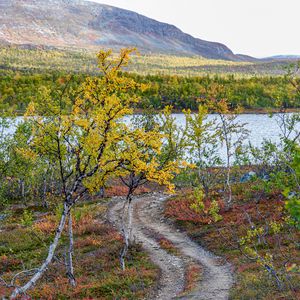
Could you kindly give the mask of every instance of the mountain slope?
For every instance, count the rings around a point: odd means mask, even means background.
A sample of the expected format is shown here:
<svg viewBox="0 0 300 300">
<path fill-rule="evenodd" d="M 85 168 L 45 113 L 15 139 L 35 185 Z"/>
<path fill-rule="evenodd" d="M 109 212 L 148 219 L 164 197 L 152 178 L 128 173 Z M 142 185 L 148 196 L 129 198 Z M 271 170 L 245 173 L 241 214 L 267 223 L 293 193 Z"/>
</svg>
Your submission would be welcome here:
<svg viewBox="0 0 300 300">
<path fill-rule="evenodd" d="M 137 46 L 141 52 L 176 54 L 183 55 L 199 55 L 207 58 L 233 60 L 239 61 L 247 59 L 242 56 L 233 54 L 231 50 L 223 44 L 201 40 L 184 33 L 174 26 L 156 21 L 131 11 L 91 2 L 78 0 L 0 0 L 0 43 L 9 44 L 18 44 L 41 45 L 58 47 L 91 48 L 108 47 L 116 49 L 127 46 Z"/>
</svg>

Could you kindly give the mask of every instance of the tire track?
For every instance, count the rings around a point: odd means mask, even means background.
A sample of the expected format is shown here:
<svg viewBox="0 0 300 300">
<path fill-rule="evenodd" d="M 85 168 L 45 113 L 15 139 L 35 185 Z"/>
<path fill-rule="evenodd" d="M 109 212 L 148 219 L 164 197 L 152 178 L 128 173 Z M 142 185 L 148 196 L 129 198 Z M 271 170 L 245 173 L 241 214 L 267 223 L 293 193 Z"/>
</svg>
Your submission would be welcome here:
<svg viewBox="0 0 300 300">
<path fill-rule="evenodd" d="M 154 193 L 136 197 L 133 200 L 134 221 L 133 219 L 133 235 L 136 241 L 142 243 L 143 247 L 148 253 L 151 260 L 161 269 L 161 274 L 157 290 L 150 295 L 148 299 L 159 299 L 163 300 L 174 299 L 224 300 L 228 298 L 230 289 L 233 283 L 233 276 L 229 264 L 220 264 L 219 259 L 211 253 L 205 250 L 187 237 L 187 235 L 177 230 L 171 225 L 166 223 L 162 215 L 163 209 L 163 203 L 168 197 L 160 193 Z M 184 291 L 186 266 L 191 260 L 200 264 L 204 270 L 201 278 L 194 290 L 187 295 L 180 297 L 179 295 Z M 121 223 L 121 212 L 125 201 L 120 198 L 114 198 L 111 203 L 108 213 L 108 219 L 120 229 Z M 179 256 L 172 255 L 161 248 L 153 235 L 153 231 L 161 235 L 173 243 L 180 253 Z"/>
</svg>

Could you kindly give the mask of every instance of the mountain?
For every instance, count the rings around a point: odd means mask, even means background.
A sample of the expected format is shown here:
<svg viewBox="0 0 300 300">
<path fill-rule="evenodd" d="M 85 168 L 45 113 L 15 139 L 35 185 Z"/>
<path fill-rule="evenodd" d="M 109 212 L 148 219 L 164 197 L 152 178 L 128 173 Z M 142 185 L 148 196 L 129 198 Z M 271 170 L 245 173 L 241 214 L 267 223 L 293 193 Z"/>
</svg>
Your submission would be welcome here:
<svg viewBox="0 0 300 300">
<path fill-rule="evenodd" d="M 182 55 L 197 55 L 212 59 L 221 59 L 237 61 L 250 60 L 248 56 L 236 55 L 226 46 L 220 43 L 211 42 L 192 37 L 174 26 L 154 20 L 134 12 L 110 6 L 87 1 L 73 0 L 0 0 L 0 44 L 13 44 L 33 46 L 40 45 L 54 47 L 64 47 L 94 49 L 104 47 L 117 49 L 128 46 L 136 46 L 142 53 L 158 53 Z"/>
<path fill-rule="evenodd" d="M 283 61 L 290 60 L 288 61 L 298 60 L 300 59 L 300 55 L 277 55 L 273 56 L 265 58 L 265 60 L 273 61 L 276 60 L 274 61 L 280 60 L 278 61 L 285 60 Z"/>
</svg>

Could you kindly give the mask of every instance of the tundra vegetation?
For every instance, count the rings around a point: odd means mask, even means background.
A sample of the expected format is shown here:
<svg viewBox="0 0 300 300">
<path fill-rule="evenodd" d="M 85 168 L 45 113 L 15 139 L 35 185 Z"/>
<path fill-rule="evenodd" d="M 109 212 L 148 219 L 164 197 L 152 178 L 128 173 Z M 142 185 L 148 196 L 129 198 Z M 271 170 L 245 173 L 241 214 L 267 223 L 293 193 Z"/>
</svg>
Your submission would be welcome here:
<svg viewBox="0 0 300 300">
<path fill-rule="evenodd" d="M 239 76 L 268 75 L 284 75 L 283 67 L 290 65 L 288 60 L 275 61 L 241 62 L 236 62 L 225 60 L 208 59 L 200 56 L 183 56 L 156 54 L 133 55 L 131 65 L 126 67 L 127 71 L 144 75 L 152 74 L 178 75 L 181 76 L 194 76 L 210 74 L 235 74 Z M 9 70 L 44 71 L 56 70 L 85 73 L 97 73 L 97 61 L 95 57 L 96 52 L 89 50 L 73 50 L 61 48 L 55 48 L 53 49 L 41 46 L 39 47 L 27 47 L 9 45 L 0 47 L 0 62 L 1 68 Z"/>
<path fill-rule="evenodd" d="M 230 299 L 298 299 L 300 295 L 300 276 L 299 235 L 300 221 L 299 216 L 300 206 L 299 197 L 300 163 L 299 159 L 300 147 L 300 113 L 286 114 L 282 103 L 282 113 L 269 116 L 275 118 L 280 129 L 280 143 L 274 143 L 266 139 L 259 148 L 247 143 L 247 132 L 242 124 L 236 122 L 234 110 L 230 109 L 225 98 L 219 97 L 213 92 L 208 105 L 212 104 L 218 118 L 209 122 L 204 122 L 208 112 L 201 105 L 197 114 L 187 114 L 189 132 L 186 145 L 189 151 L 193 164 L 175 179 L 182 183 L 179 195 L 169 200 L 165 210 L 165 216 L 174 220 L 179 227 L 187 232 L 190 237 L 200 244 L 225 258 L 232 263 L 237 276 L 235 285 L 231 292 Z M 226 159 L 222 163 L 215 150 L 223 142 L 226 146 Z M 289 71 L 287 76 L 294 87 L 295 93 L 299 93 L 299 85 L 294 80 L 294 71 Z M 205 144 L 210 141 L 208 148 Z"/>
<path fill-rule="evenodd" d="M 65 74 L 58 71 L 43 73 L 16 71 L 2 71 L 0 105 L 2 109 L 0 135 L 0 296 L 15 298 L 21 297 L 46 298 L 50 293 L 55 298 L 137 299 L 145 297 L 155 285 L 159 272 L 132 237 L 132 202 L 137 194 L 162 186 L 178 195 L 169 199 L 163 212 L 198 242 L 230 261 L 236 269 L 236 283 L 231 293 L 232 299 L 253 299 L 276 298 L 297 299 L 300 295 L 299 277 L 300 179 L 300 113 L 284 114 L 288 107 L 299 107 L 300 88 L 297 65 L 283 77 L 240 79 L 233 77 L 213 77 L 185 78 L 174 76 L 143 76 L 125 73 L 134 49 L 123 49 L 117 57 L 110 51 L 100 51 L 96 57 L 100 75 Z M 265 92 L 282 112 L 274 115 L 282 133 L 278 145 L 266 140 L 259 148 L 247 143 L 248 132 L 236 117 L 243 105 L 235 96 L 255 104 Z M 123 211 L 123 225 L 121 235 L 106 222 L 107 198 L 113 195 L 125 196 Z M 171 113 L 174 108 L 184 108 L 186 122 L 183 127 L 179 127 Z M 121 120 L 131 114 L 138 108 L 144 108 L 142 114 L 133 116 L 128 124 Z M 222 161 L 218 151 L 222 145 L 226 147 L 226 160 Z M 176 252 L 167 240 L 160 240 L 162 246 Z M 23 121 L 19 121 L 15 114 L 26 109 Z M 207 113 L 215 111 L 215 119 L 207 122 Z M 250 87 L 259 92 L 251 98 L 248 93 Z M 186 99 L 194 99 L 191 106 Z M 246 94 L 240 94 L 239 85 Z M 157 114 L 157 108 L 165 108 Z M 22 93 L 26 100 L 21 102 Z"/>
</svg>

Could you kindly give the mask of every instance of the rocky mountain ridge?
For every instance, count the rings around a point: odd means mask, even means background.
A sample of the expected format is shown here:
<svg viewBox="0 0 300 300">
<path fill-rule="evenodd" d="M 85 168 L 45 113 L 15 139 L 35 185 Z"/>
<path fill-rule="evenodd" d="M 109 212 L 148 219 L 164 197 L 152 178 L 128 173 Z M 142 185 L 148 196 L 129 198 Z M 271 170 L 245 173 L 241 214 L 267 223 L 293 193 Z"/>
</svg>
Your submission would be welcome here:
<svg viewBox="0 0 300 300">
<path fill-rule="evenodd" d="M 182 55 L 197 55 L 212 59 L 221 59 L 237 61 L 249 60 L 246 56 L 236 55 L 226 46 L 220 43 L 211 42 L 195 38 L 183 32 L 175 26 L 154 20 L 134 12 L 102 4 L 80 0 L 0 0 L 0 43 L 5 44 L 29 45 L 33 46 L 40 45 L 53 47 L 90 48 L 99 48 L 104 47 L 117 49 L 128 46 L 135 46 L 143 53 L 160 53 Z"/>
</svg>

